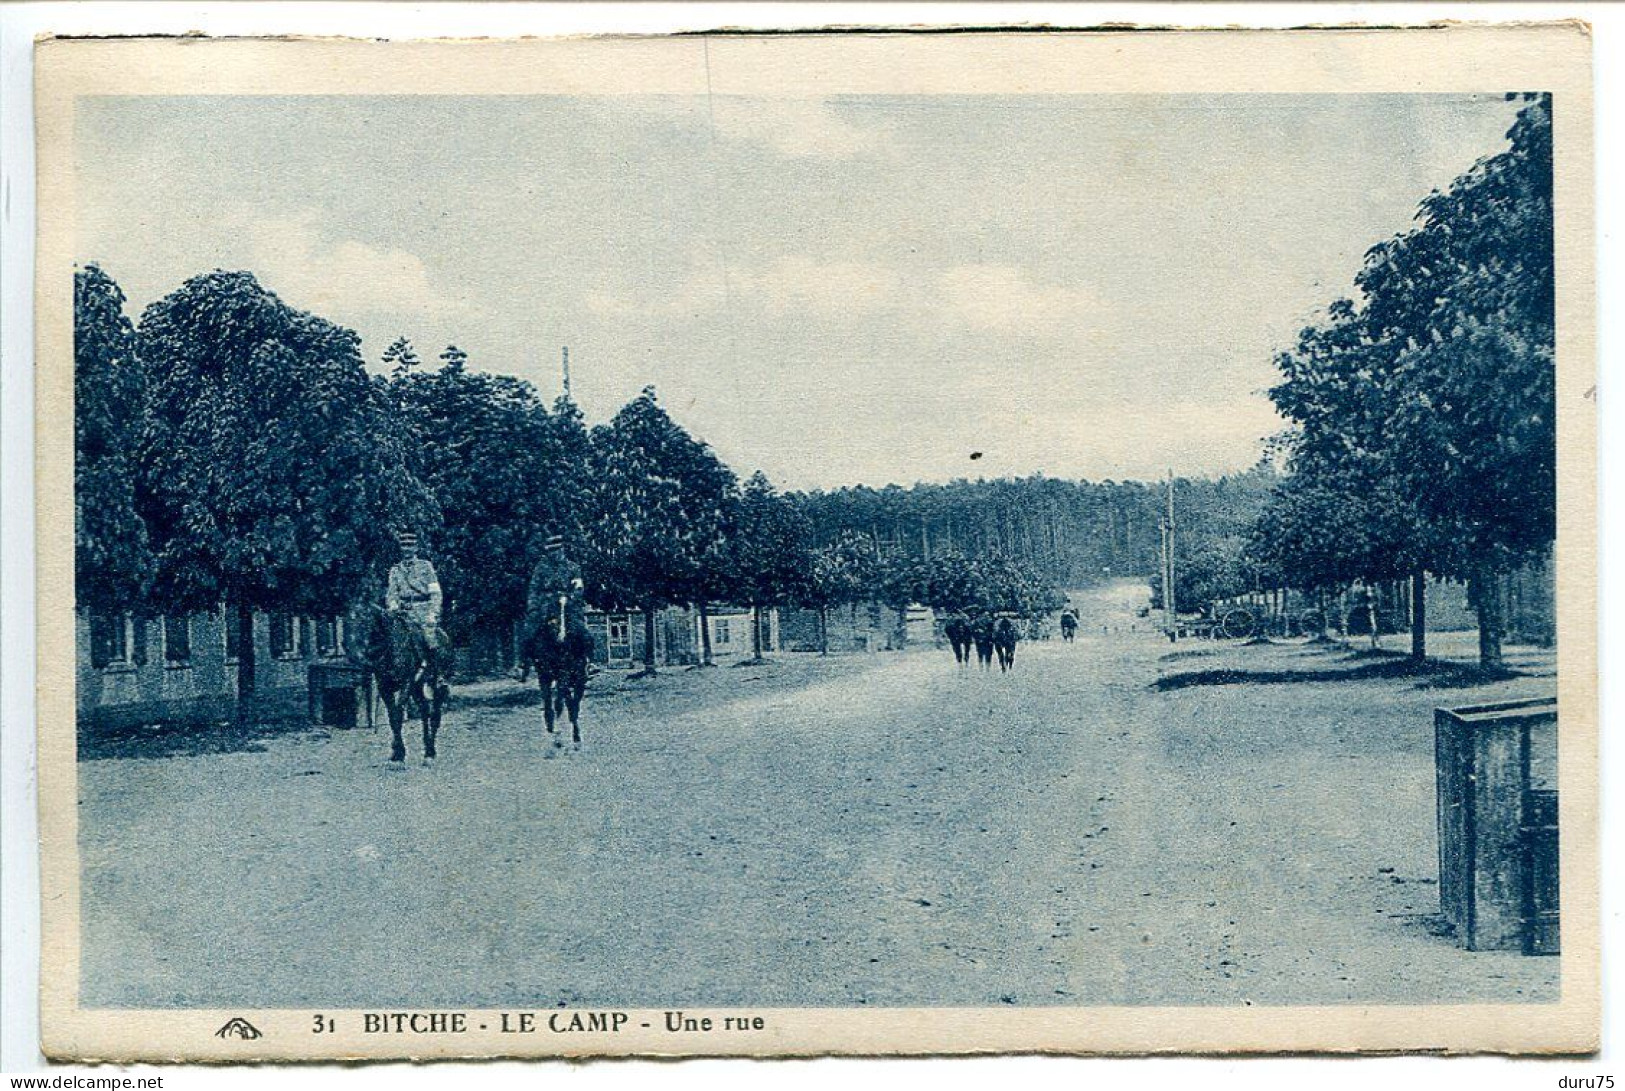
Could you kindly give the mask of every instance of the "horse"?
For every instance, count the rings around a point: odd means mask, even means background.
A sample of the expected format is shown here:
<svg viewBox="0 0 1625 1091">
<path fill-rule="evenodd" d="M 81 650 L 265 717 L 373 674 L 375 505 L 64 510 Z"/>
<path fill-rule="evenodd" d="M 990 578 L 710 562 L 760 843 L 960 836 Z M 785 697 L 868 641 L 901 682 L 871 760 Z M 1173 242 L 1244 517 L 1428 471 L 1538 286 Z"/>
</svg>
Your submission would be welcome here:
<svg viewBox="0 0 1625 1091">
<path fill-rule="evenodd" d="M 533 619 L 523 646 L 525 661 L 534 666 L 543 698 L 544 714 L 547 732 L 556 735 L 556 716 L 567 713 L 571 726 L 573 746 L 579 750 L 581 743 L 579 720 L 580 705 L 587 685 L 589 663 L 593 649 L 593 642 L 583 620 L 576 616 L 561 628 L 558 619 Z M 554 749 L 562 749 L 563 738 L 554 738 Z"/>
<path fill-rule="evenodd" d="M 973 644 L 969 619 L 963 613 L 956 613 L 949 616 L 944 625 L 944 633 L 951 645 L 957 664 L 964 665 L 970 661 Z"/>
<path fill-rule="evenodd" d="M 993 631 L 993 641 L 997 654 L 1001 672 L 1013 669 L 1016 645 L 1019 639 L 1019 635 L 1016 624 L 1008 617 L 998 619 Z"/>
<path fill-rule="evenodd" d="M 1069 643 L 1074 641 L 1079 625 L 1077 616 L 1070 611 L 1066 611 L 1061 614 L 1060 624 L 1063 641 Z"/>
<path fill-rule="evenodd" d="M 983 613 L 970 622 L 970 632 L 975 648 L 979 664 L 984 669 L 990 669 L 994 653 L 994 626 L 993 619 Z"/>
<path fill-rule="evenodd" d="M 403 735 L 406 699 L 412 698 L 422 724 L 423 766 L 432 766 L 436 758 L 436 741 L 449 688 L 440 661 L 414 622 L 369 602 L 352 609 L 345 636 L 351 658 L 371 674 L 386 708 L 392 732 L 391 762 L 403 766 L 407 755 Z"/>
</svg>

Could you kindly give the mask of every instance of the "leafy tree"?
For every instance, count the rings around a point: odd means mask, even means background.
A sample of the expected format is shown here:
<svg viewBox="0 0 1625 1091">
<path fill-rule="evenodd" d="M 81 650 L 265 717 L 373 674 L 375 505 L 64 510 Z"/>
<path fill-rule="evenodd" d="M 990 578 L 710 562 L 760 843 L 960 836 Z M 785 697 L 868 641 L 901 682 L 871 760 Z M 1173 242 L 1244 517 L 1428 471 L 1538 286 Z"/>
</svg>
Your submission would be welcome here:
<svg viewBox="0 0 1625 1091">
<path fill-rule="evenodd" d="M 145 600 L 156 567 L 144 521 L 137 509 L 137 473 L 135 457 L 144 403 L 144 386 L 137 360 L 134 328 L 124 313 L 125 296 L 116 283 L 93 263 L 75 274 L 75 461 L 76 599 L 80 606 L 116 612 L 138 608 Z"/>
<path fill-rule="evenodd" d="M 710 636 L 710 605 L 716 601 L 739 600 L 749 591 L 748 574 L 740 569 L 741 558 L 736 548 L 743 513 L 736 476 L 709 447 L 686 434 L 667 449 L 670 464 L 679 486 L 680 506 L 683 514 L 684 600 L 696 609 L 700 618 L 701 666 L 714 665 Z"/>
<path fill-rule="evenodd" d="M 901 547 L 895 547 L 881 553 L 876 564 L 874 589 L 877 599 L 896 613 L 897 625 L 895 636 L 897 647 L 905 647 L 908 641 L 907 620 L 910 606 L 920 600 L 926 580 L 923 563 Z"/>
<path fill-rule="evenodd" d="M 828 654 L 828 611 L 831 607 L 856 603 L 874 596 L 879 564 L 878 555 L 872 540 L 866 536 L 845 530 L 832 541 L 811 551 L 810 557 L 809 578 L 801 589 L 801 601 L 818 611 L 820 654 Z"/>
<path fill-rule="evenodd" d="M 443 369 L 454 374 L 460 373 L 466 368 L 467 354 L 455 345 L 448 345 L 439 357 L 442 362 Z"/>
<path fill-rule="evenodd" d="M 730 565 L 742 600 L 752 608 L 753 662 L 762 662 L 761 624 L 763 607 L 798 600 L 804 595 L 808 583 L 807 522 L 796 504 L 776 492 L 764 474 L 758 471 L 748 480 L 741 491 L 729 540 Z"/>
<path fill-rule="evenodd" d="M 390 380 L 399 380 L 419 365 L 420 361 L 410 341 L 402 335 L 389 345 L 382 355 L 381 362 L 389 371 Z"/>
<path fill-rule="evenodd" d="M 1374 331 L 1403 347 L 1394 366 L 1404 381 L 1392 403 L 1397 452 L 1403 452 L 1402 476 L 1421 513 L 1450 547 L 1443 557 L 1445 573 L 1466 579 L 1479 618 L 1480 660 L 1489 669 L 1501 666 L 1502 584 L 1510 568 L 1547 550 L 1556 533 L 1555 318 L 1550 97 L 1531 96 L 1508 133 L 1510 149 L 1481 161 L 1444 191 L 1422 201 L 1418 229 L 1373 250 L 1360 277 Z"/>
<path fill-rule="evenodd" d="M 701 588 L 696 567 L 726 483 L 725 476 L 705 469 L 704 446 L 688 434 L 659 406 L 654 388 L 649 386 L 608 424 L 592 432 L 595 487 L 587 532 L 590 540 L 589 595 L 607 609 L 637 609 L 645 618 L 644 676 L 655 674 L 655 613 L 664 606 L 694 601 Z"/>
<path fill-rule="evenodd" d="M 1261 554 L 1315 586 L 1340 579 L 1411 576 L 1413 590 L 1413 656 L 1425 654 L 1424 569 L 1467 580 L 1479 617 L 1480 661 L 1490 669 L 1501 666 L 1501 584 L 1509 568 L 1548 549 L 1555 532 L 1555 421 L 1550 99 L 1528 95 L 1529 102 L 1509 131 L 1510 149 L 1480 161 L 1449 188 L 1422 201 L 1416 229 L 1373 247 L 1356 279 L 1365 301 L 1334 303 L 1325 325 L 1305 332 L 1296 351 L 1280 358 L 1285 381 L 1271 392 L 1278 405 L 1299 427 L 1291 468 L 1306 483 L 1285 491 L 1260 536 Z M 1304 553 L 1268 539 L 1296 534 Z M 1340 532 L 1317 533 L 1305 523 L 1314 517 Z"/>
<path fill-rule="evenodd" d="M 195 277 L 145 310 L 138 330 L 137 347 L 150 410 L 139 446 L 141 512 L 157 552 L 156 598 L 174 607 L 202 609 L 223 601 L 236 608 L 240 637 L 239 694 L 246 704 L 256 690 L 252 611 L 282 609 L 336 613 L 368 587 L 394 552 L 394 532 L 402 526 L 429 526 L 437 516 L 433 502 L 409 471 L 401 437 L 382 387 L 367 377 L 355 333 L 288 306 L 244 272 L 217 272 Z"/>
<path fill-rule="evenodd" d="M 921 564 L 922 583 L 919 589 L 921 600 L 937 611 L 955 612 L 987 607 L 986 570 L 958 551 L 943 551 Z"/>
<path fill-rule="evenodd" d="M 482 628 L 509 628 L 523 614 L 527 582 L 547 532 L 572 536 L 578 499 L 573 486 L 585 473 L 564 446 L 569 425 L 556 423 L 531 385 L 523 380 L 467 369 L 463 358 L 434 372 L 403 371 L 390 380 L 390 390 L 409 449 L 409 466 L 434 497 L 443 519 L 431 551 L 447 595 L 446 629 L 458 643 Z"/>
</svg>

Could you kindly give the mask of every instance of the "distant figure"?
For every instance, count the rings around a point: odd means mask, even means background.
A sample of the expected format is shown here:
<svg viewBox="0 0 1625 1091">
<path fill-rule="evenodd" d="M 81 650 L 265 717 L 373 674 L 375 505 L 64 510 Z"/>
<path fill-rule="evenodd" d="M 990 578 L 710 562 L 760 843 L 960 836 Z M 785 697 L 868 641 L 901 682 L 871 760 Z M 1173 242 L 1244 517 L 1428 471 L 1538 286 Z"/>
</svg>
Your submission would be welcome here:
<svg viewBox="0 0 1625 1091">
<path fill-rule="evenodd" d="M 957 664 L 964 665 L 970 661 L 973 641 L 971 631 L 971 623 L 965 612 L 957 611 L 949 615 L 944 624 L 944 633 L 951 645 Z"/>
<path fill-rule="evenodd" d="M 999 619 L 994 627 L 993 636 L 1001 672 L 1012 670 L 1016 646 L 1019 639 L 1019 631 L 1014 621 L 1007 617 Z"/>
<path fill-rule="evenodd" d="M 1069 643 L 1074 641 L 1079 625 L 1079 619 L 1074 610 L 1069 607 L 1063 611 L 1060 617 L 1060 625 L 1063 641 Z"/>
<path fill-rule="evenodd" d="M 994 653 L 994 622 L 992 617 L 985 613 L 978 613 L 971 622 L 971 634 L 975 647 L 979 665 L 985 669 L 990 669 Z"/>
</svg>

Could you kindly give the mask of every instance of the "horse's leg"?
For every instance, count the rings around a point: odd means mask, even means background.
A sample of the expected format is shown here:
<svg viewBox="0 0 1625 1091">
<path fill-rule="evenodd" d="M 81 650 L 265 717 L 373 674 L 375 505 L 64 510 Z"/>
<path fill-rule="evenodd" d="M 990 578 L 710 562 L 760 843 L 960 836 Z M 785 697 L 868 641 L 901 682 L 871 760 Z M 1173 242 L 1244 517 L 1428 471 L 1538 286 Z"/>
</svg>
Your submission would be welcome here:
<svg viewBox="0 0 1625 1091">
<path fill-rule="evenodd" d="M 420 707 L 424 756 L 422 761 L 425 766 L 432 765 L 436 758 L 436 741 L 441 713 L 442 687 L 436 678 L 430 682 L 426 696 Z"/>
<path fill-rule="evenodd" d="M 538 686 L 543 698 L 543 707 L 545 723 L 549 733 L 554 732 L 554 724 L 552 680 L 542 662 L 539 660 L 534 664 L 536 672 Z"/>
<path fill-rule="evenodd" d="M 381 685 L 380 688 L 391 728 L 392 736 L 392 747 L 390 761 L 394 763 L 403 764 L 406 756 L 403 735 L 404 708 L 401 695 L 391 687 Z"/>
<path fill-rule="evenodd" d="M 552 757 L 553 751 L 562 748 L 564 742 L 557 736 L 557 710 L 558 692 L 555 687 L 563 688 L 565 682 L 553 675 L 551 666 L 545 669 L 538 664 L 539 677 L 542 681 L 544 718 L 548 734 L 554 736 L 552 747 L 543 756 Z"/>
<path fill-rule="evenodd" d="M 566 693 L 568 714 L 571 723 L 573 743 L 578 750 L 582 742 L 579 727 L 579 716 L 581 700 L 584 692 L 586 680 L 584 676 L 572 679 Z"/>
</svg>

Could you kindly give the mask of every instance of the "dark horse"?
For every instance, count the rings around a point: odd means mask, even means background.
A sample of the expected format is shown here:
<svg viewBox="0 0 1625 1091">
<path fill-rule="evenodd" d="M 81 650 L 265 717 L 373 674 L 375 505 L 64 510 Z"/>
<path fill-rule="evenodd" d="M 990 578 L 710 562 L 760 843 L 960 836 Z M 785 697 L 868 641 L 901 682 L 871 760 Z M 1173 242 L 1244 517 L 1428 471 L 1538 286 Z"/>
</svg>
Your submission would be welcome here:
<svg viewBox="0 0 1625 1091">
<path fill-rule="evenodd" d="M 963 613 L 954 613 L 947 618 L 944 624 L 944 634 L 950 643 L 957 663 L 962 665 L 968 663 L 971 657 L 972 645 L 971 623 Z"/>
<path fill-rule="evenodd" d="M 1062 613 L 1060 617 L 1060 625 L 1063 641 L 1072 642 L 1076 635 L 1079 623 L 1076 615 L 1069 610 Z"/>
<path fill-rule="evenodd" d="M 593 648 L 592 639 L 580 617 L 571 618 L 561 629 L 558 614 L 549 619 L 531 619 L 523 650 L 526 661 L 534 666 L 542 693 L 546 727 L 549 734 L 556 734 L 555 718 L 562 713 L 568 713 L 574 748 L 580 748 L 579 713 L 588 678 L 588 665 Z M 563 738 L 554 738 L 554 748 L 563 747 Z"/>
<path fill-rule="evenodd" d="M 980 666 L 985 669 L 990 669 L 994 651 L 994 621 L 989 615 L 979 614 L 970 622 L 970 634 L 974 643 L 977 657 Z"/>
<path fill-rule="evenodd" d="M 993 634 L 993 642 L 996 650 L 1001 671 L 1012 670 L 1019 634 L 1016 625 L 1010 618 L 1000 618 L 994 627 Z"/>
<path fill-rule="evenodd" d="M 403 731 L 406 700 L 412 699 L 422 723 L 423 765 L 431 765 L 436 757 L 436 740 L 449 687 L 441 664 L 413 622 L 370 603 L 359 606 L 352 611 L 346 637 L 351 656 L 371 673 L 386 708 L 392 732 L 391 763 L 404 763 L 406 755 Z"/>
</svg>

